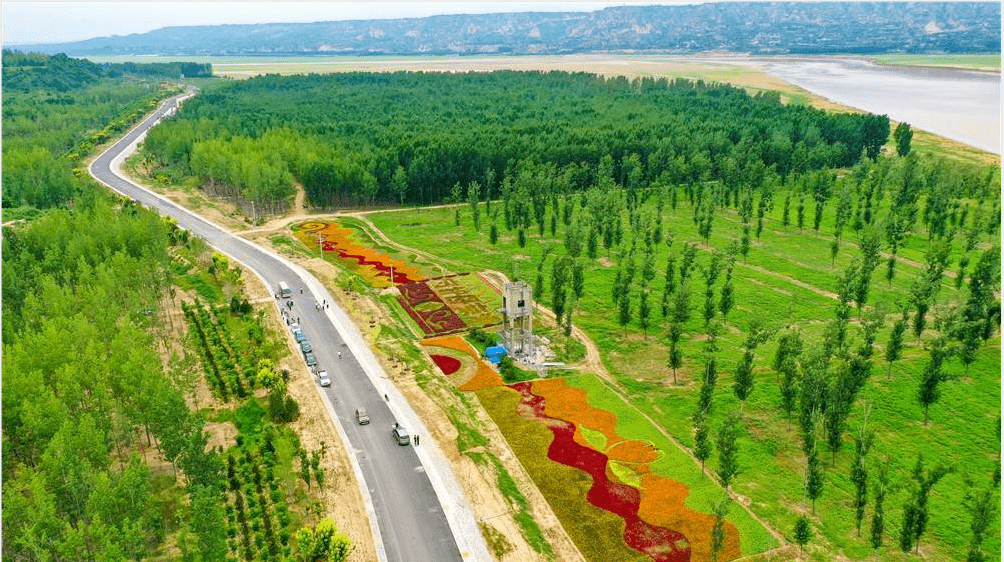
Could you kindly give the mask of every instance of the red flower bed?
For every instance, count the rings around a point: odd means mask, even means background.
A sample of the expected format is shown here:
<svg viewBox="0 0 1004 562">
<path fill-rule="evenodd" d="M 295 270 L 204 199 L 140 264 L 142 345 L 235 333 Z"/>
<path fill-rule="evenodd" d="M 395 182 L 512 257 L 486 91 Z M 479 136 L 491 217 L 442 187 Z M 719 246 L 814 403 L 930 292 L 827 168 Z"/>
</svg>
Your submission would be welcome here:
<svg viewBox="0 0 1004 562">
<path fill-rule="evenodd" d="M 435 363 L 442 371 L 445 375 L 451 375 L 457 372 L 461 366 L 460 360 L 452 357 L 441 355 L 431 355 L 431 357 Z"/>
<path fill-rule="evenodd" d="M 442 335 L 459 332 L 467 329 L 467 326 L 453 310 L 440 299 L 438 295 L 423 281 L 402 284 L 398 286 L 401 295 L 398 299 L 404 309 L 427 335 Z"/>
<path fill-rule="evenodd" d="M 548 458 L 556 462 L 582 470 L 592 476 L 593 482 L 586 499 L 593 505 L 622 517 L 625 521 L 624 540 L 628 546 L 652 558 L 653 562 L 688 562 L 691 556 L 690 543 L 681 532 L 650 524 L 640 518 L 638 513 L 641 500 L 639 491 L 633 487 L 610 480 L 607 475 L 607 456 L 574 441 L 575 424 L 547 416 L 544 412 L 544 399 L 531 391 L 531 382 L 521 382 L 509 386 L 521 394 L 521 403 L 517 410 L 524 417 L 542 422 L 552 431 L 554 438 L 548 450 Z"/>
</svg>

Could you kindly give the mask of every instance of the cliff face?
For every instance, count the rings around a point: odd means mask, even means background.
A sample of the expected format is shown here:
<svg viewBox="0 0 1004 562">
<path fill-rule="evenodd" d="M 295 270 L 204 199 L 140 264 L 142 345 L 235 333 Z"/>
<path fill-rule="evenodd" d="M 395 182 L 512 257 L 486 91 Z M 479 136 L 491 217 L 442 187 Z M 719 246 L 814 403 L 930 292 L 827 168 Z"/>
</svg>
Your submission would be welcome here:
<svg viewBox="0 0 1004 562">
<path fill-rule="evenodd" d="M 30 46 L 30 50 L 50 53 L 63 52 L 72 56 L 126 54 L 192 55 L 341 54 L 351 55 L 492 54 L 560 54 L 605 51 L 647 50 L 686 52 L 715 50 L 764 54 L 797 53 L 999 52 L 1001 48 L 1001 4 L 992 2 L 852 2 L 816 2 L 794 3 L 729 2 L 690 5 L 614 7 L 587 13 L 541 13 L 537 12 L 436 16 L 424 18 L 303 23 L 169 27 L 142 34 L 94 39 L 71 43 Z"/>
</svg>

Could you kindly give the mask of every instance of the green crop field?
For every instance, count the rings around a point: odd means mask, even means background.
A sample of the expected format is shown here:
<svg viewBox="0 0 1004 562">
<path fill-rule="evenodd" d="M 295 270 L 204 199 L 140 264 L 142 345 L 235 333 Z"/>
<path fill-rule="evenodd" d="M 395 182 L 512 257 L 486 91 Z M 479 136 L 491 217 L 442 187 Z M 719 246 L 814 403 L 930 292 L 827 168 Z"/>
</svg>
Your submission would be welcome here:
<svg viewBox="0 0 1004 562">
<path fill-rule="evenodd" d="M 903 358 L 889 366 L 883 355 L 892 324 L 911 299 L 911 289 L 924 274 L 929 233 L 918 229 L 901 244 L 892 282 L 885 281 L 886 253 L 873 276 L 869 298 L 862 311 L 852 310 L 848 335 L 853 347 L 859 344 L 861 319 L 880 306 L 887 316 L 875 339 L 872 372 L 848 415 L 841 448 L 834 456 L 821 435 L 819 448 L 825 469 L 824 490 L 813 510 L 802 494 L 805 465 L 797 419 L 787 419 L 779 408 L 778 376 L 771 368 L 777 337 L 756 349 L 754 390 L 743 406 L 733 394 L 733 372 L 740 358 L 747 328 L 755 318 L 772 330 L 799 329 L 808 350 L 819 349 L 836 305 L 837 280 L 860 254 L 857 232 L 845 227 L 836 255 L 831 259 L 835 214 L 832 204 L 824 210 L 820 231 L 812 230 L 813 202 L 807 198 L 805 228 L 782 224 L 783 203 L 789 192 L 777 191 L 759 240 L 754 239 L 747 256 L 736 255 L 732 277 L 736 303 L 724 322 L 717 357 L 719 375 L 710 422 L 714 434 L 728 412 L 741 409 L 744 429 L 740 442 L 740 473 L 732 488 L 750 501 L 751 509 L 791 540 L 796 517 L 807 512 L 817 534 L 811 558 L 827 561 L 838 555 L 855 560 L 869 559 L 873 552 L 868 542 L 871 504 L 867 507 L 861 537 L 855 532 L 849 471 L 854 459 L 853 437 L 863 428 L 876 432 L 876 442 L 868 458 L 873 480 L 881 463 L 888 463 L 893 490 L 885 500 L 886 534 L 880 557 L 884 560 L 908 560 L 915 557 L 899 551 L 897 539 L 914 465 L 922 452 L 927 468 L 942 463 L 955 468 L 931 493 L 929 526 L 920 547 L 925 560 L 963 559 L 969 542 L 969 514 L 963 506 L 970 480 L 977 488 L 985 486 L 997 463 L 1000 404 L 1000 339 L 997 331 L 967 368 L 956 357 L 947 360 L 941 399 L 931 407 L 931 422 L 925 426 L 917 397 L 919 376 L 927 364 L 937 318 L 947 318 L 951 307 L 966 300 L 967 287 L 955 288 L 955 269 L 964 255 L 975 265 L 982 250 L 991 248 L 997 235 L 982 235 L 974 248 L 966 252 L 961 241 L 953 244 L 947 261 L 949 265 L 928 318 L 928 327 L 919 340 L 908 330 Z M 723 251 L 741 237 L 742 225 L 737 213 L 728 209 L 717 214 L 709 240 L 702 240 L 693 224 L 693 209 L 681 190 L 680 203 L 674 211 L 667 203 L 662 215 L 664 231 L 674 242 L 656 245 L 656 276 L 649 286 L 653 320 L 646 336 L 635 316 L 625 329 L 619 325 L 611 294 L 618 266 L 627 260 L 616 250 L 600 249 L 596 260 L 584 257 L 586 288 L 571 318 L 600 348 L 604 363 L 632 402 L 687 447 L 693 447 L 691 416 L 696 406 L 703 359 L 703 279 L 699 272 L 715 251 Z M 563 255 L 564 226 L 560 220 L 555 235 L 532 228 L 524 248 L 499 220 L 500 238 L 495 246 L 489 242 L 487 220 L 476 233 L 466 206 L 456 227 L 454 207 L 428 208 L 405 212 L 376 212 L 366 215 L 390 240 L 434 253 L 469 270 L 491 269 L 533 283 L 541 256 L 547 253 L 544 271 L 548 272 L 555 255 Z M 666 324 L 659 310 L 666 259 L 689 241 L 699 247 L 690 283 L 692 311 L 682 342 L 684 361 L 675 385 L 667 366 Z M 992 559 L 1000 554 L 1000 535 L 993 530 L 984 547 Z M 586 213 L 577 196 L 561 201 L 574 206 L 576 216 Z M 639 212 L 655 215 L 655 197 L 650 197 Z M 544 295 L 534 295 L 548 306 L 551 285 L 547 282 Z M 692 466 L 673 477 L 691 481 Z M 888 213 L 887 199 L 875 210 L 880 217 Z M 791 223 L 795 223 L 797 195 L 791 203 Z M 707 464 L 716 469 L 717 457 L 712 455 Z M 624 249 L 633 234 L 624 233 Z M 717 299 L 722 280 L 713 289 Z M 636 310 L 638 286 L 633 287 Z"/>
</svg>

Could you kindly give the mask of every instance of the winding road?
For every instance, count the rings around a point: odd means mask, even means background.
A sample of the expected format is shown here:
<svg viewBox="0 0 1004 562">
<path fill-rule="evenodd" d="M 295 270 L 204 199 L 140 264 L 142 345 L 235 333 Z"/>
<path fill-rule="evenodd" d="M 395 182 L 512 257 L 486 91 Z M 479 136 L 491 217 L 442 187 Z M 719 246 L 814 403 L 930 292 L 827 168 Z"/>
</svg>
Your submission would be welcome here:
<svg viewBox="0 0 1004 562">
<path fill-rule="evenodd" d="M 422 421 L 389 380 L 359 331 L 335 302 L 328 290 L 303 268 L 230 232 L 181 206 L 130 181 L 120 170 L 122 163 L 152 126 L 194 93 L 187 93 L 166 100 L 155 112 L 90 163 L 89 172 L 98 181 L 145 206 L 176 219 L 180 226 L 206 241 L 222 253 L 251 269 L 274 294 L 280 281 L 286 281 L 293 291 L 292 309 L 278 298 L 275 306 L 285 308 L 290 316 L 299 318 L 301 328 L 312 344 L 319 364 L 331 374 L 332 386 L 319 389 L 347 450 L 366 503 L 379 562 L 409 562 L 492 561 L 473 514 L 448 464 L 431 438 L 416 446 L 400 446 L 392 439 L 391 428 L 399 422 L 413 434 L 430 435 Z M 358 426 L 353 415 L 357 407 L 367 408 L 371 424 Z M 314 303 L 332 303 L 320 310 Z"/>
</svg>

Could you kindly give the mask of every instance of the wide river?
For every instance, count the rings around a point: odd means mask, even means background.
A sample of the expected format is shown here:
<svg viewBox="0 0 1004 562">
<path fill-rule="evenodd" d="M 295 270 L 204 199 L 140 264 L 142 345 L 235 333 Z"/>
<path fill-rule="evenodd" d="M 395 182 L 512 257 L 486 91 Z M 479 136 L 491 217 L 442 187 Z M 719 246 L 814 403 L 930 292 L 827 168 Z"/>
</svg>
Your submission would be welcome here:
<svg viewBox="0 0 1004 562">
<path fill-rule="evenodd" d="M 997 154 L 1001 154 L 1000 108 L 1001 100 L 1000 77 L 998 73 L 919 67 L 885 66 L 858 59 L 784 58 L 759 60 L 768 73 L 834 102 L 877 114 L 887 114 L 892 120 L 909 123 L 912 127 L 941 135 Z"/>
</svg>

